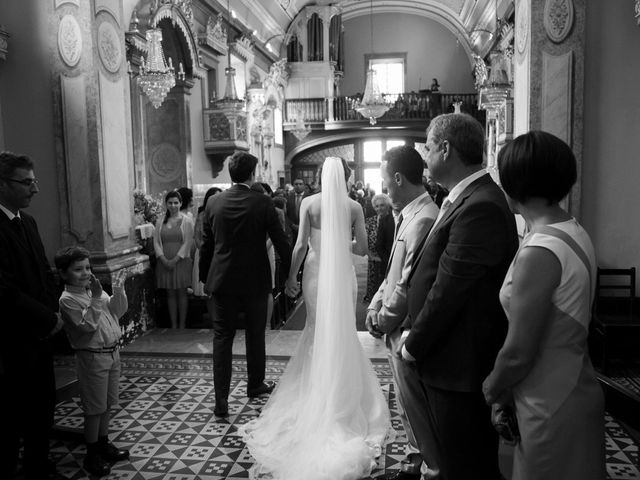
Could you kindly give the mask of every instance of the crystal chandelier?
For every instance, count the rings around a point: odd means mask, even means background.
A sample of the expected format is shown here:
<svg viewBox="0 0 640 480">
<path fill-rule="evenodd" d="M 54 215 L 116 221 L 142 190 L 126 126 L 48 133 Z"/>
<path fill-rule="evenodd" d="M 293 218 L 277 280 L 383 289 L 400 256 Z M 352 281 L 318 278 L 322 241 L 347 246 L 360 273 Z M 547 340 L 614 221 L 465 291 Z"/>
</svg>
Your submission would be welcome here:
<svg viewBox="0 0 640 480">
<path fill-rule="evenodd" d="M 140 74 L 137 81 L 141 89 L 147 96 L 156 109 L 160 107 L 169 91 L 175 84 L 175 76 L 171 58 L 170 57 L 167 66 L 162 48 L 162 31 L 158 28 L 147 30 L 146 35 L 148 50 L 147 59 L 142 58 L 140 69 Z M 179 79 L 184 79 L 184 72 L 181 63 L 178 75 Z"/>
<path fill-rule="evenodd" d="M 369 119 L 371 125 L 375 125 L 378 118 L 384 115 L 390 107 L 385 104 L 379 89 L 376 77 L 376 72 L 370 67 L 367 72 L 364 94 L 360 104 L 354 109 L 364 117 Z M 370 0 L 370 18 L 371 50 L 373 55 L 373 0 Z"/>
<path fill-rule="evenodd" d="M 300 141 L 301 141 L 308 136 L 312 129 L 309 125 L 304 123 L 304 117 L 302 109 L 298 109 L 295 123 L 295 127 L 291 130 L 292 134 Z"/>
</svg>

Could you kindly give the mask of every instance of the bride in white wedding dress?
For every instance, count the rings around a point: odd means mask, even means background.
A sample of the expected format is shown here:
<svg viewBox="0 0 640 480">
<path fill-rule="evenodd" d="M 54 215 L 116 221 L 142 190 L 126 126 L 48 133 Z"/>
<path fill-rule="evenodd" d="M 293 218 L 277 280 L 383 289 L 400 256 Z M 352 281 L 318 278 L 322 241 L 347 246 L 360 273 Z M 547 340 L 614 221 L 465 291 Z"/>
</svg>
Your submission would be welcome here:
<svg viewBox="0 0 640 480">
<path fill-rule="evenodd" d="M 375 465 L 387 432 L 391 432 L 387 403 L 371 365 L 358 340 L 355 323 L 356 281 L 351 254 L 365 255 L 367 249 L 363 213 L 360 205 L 348 197 L 346 187 L 349 171 L 345 161 L 336 157 L 329 157 L 324 162 L 321 179 L 322 193 L 302 199 L 299 232 L 293 254 L 287 288 L 297 289 L 296 276 L 308 247 L 302 283 L 303 295 L 307 312 L 306 325 L 292 357 L 279 383 L 258 418 L 240 427 L 240 432 L 256 462 L 250 473 L 251 479 L 296 480 L 354 480 L 369 476 Z M 352 228 L 355 232 L 356 242 L 352 242 Z"/>
</svg>

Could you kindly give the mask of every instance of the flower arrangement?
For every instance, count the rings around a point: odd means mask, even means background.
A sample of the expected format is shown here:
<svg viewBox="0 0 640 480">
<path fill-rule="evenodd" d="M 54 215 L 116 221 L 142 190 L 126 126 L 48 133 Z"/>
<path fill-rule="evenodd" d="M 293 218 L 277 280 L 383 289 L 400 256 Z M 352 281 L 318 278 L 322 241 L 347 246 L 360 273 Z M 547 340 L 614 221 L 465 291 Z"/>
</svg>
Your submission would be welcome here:
<svg viewBox="0 0 640 480">
<path fill-rule="evenodd" d="M 162 192 L 154 196 L 137 189 L 133 191 L 134 203 L 134 213 L 136 225 L 139 225 L 147 223 L 155 224 L 158 217 L 164 213 L 164 200 L 165 192 Z"/>
</svg>

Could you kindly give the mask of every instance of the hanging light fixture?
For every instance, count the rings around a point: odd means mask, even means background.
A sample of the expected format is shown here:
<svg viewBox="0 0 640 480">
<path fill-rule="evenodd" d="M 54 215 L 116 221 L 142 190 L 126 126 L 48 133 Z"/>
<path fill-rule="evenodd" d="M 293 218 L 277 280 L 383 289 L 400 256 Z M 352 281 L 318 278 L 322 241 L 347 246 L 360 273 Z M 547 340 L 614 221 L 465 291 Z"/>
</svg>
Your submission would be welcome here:
<svg viewBox="0 0 640 480">
<path fill-rule="evenodd" d="M 364 95 L 361 101 L 355 110 L 364 117 L 369 119 L 371 125 L 375 125 L 378 118 L 384 115 L 388 111 L 389 106 L 385 104 L 379 89 L 375 72 L 370 64 L 367 72 Z M 373 0 L 370 0 L 370 35 L 371 51 L 373 55 Z"/>
<path fill-rule="evenodd" d="M 300 141 L 301 141 L 308 136 L 312 129 L 309 125 L 304 123 L 304 117 L 303 110 L 300 108 L 297 109 L 297 114 L 295 123 L 295 127 L 290 132 Z"/>
<path fill-rule="evenodd" d="M 175 84 L 176 78 L 174 69 L 171 58 L 166 63 L 162 47 L 162 31 L 158 28 L 153 28 L 146 31 L 146 38 L 148 49 L 147 59 L 142 57 L 140 69 L 140 74 L 137 81 L 141 89 L 147 96 L 156 109 L 160 107 L 169 91 Z M 178 74 L 179 79 L 184 79 L 184 71 L 181 62 Z"/>
<path fill-rule="evenodd" d="M 228 64 L 225 70 L 226 83 L 224 95 L 218 102 L 224 104 L 238 104 L 243 102 L 238 98 L 235 83 L 235 69 L 231 65 L 231 18 L 232 12 L 230 8 L 230 1 L 227 0 L 227 58 Z"/>
</svg>

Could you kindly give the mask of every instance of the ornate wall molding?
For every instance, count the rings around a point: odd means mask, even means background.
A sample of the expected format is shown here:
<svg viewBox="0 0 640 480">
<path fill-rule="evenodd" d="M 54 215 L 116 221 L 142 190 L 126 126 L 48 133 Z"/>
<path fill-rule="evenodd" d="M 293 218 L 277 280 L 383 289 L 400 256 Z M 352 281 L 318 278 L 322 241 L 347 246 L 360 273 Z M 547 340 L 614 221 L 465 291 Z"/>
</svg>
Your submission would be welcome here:
<svg viewBox="0 0 640 480">
<path fill-rule="evenodd" d="M 60 22 L 58 32 L 58 49 L 64 63 L 70 67 L 73 67 L 77 65 L 80 59 L 82 52 L 82 35 L 80 27 L 76 19 L 71 15 L 65 15 Z"/>
<path fill-rule="evenodd" d="M 109 13 L 114 19 L 119 27 L 121 22 L 121 16 L 119 8 L 119 0 L 95 0 L 95 17 L 102 11 Z"/>
<path fill-rule="evenodd" d="M 233 51 L 239 56 L 249 63 L 253 63 L 255 56 L 253 49 L 253 45 L 251 39 L 244 35 L 232 44 Z"/>
<path fill-rule="evenodd" d="M 517 7 L 515 25 L 515 44 L 518 54 L 517 58 L 520 63 L 523 60 L 529 43 L 529 32 L 530 28 L 529 13 L 529 8 L 528 1 L 521 1 L 516 3 Z"/>
<path fill-rule="evenodd" d="M 122 63 L 122 53 L 119 35 L 114 26 L 107 21 L 103 21 L 98 28 L 98 52 L 101 60 L 106 70 L 112 73 L 117 73 L 119 70 Z"/>
<path fill-rule="evenodd" d="M 222 55 L 227 53 L 227 32 L 224 23 L 224 19 L 222 13 L 221 13 L 216 17 L 209 16 L 206 28 L 204 33 L 198 35 L 198 44 L 202 46 L 207 46 L 213 49 L 218 54 Z"/>
<path fill-rule="evenodd" d="M 573 25 L 574 17 L 574 9 L 572 0 L 546 0 L 543 20 L 546 33 L 550 40 L 556 43 L 562 42 L 570 32 Z"/>
<path fill-rule="evenodd" d="M 640 0 L 636 0 L 635 3 L 635 17 L 637 21 L 638 26 L 640 26 Z"/>
<path fill-rule="evenodd" d="M 6 59 L 8 52 L 8 40 L 10 37 L 9 33 L 5 31 L 2 25 L 0 25 L 0 60 L 6 60 Z"/>
<path fill-rule="evenodd" d="M 61 5 L 66 4 L 72 4 L 76 6 L 79 6 L 79 0 L 56 0 L 55 3 L 55 8 L 58 9 Z"/>
</svg>

